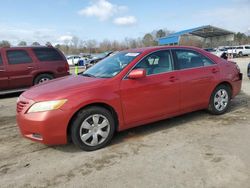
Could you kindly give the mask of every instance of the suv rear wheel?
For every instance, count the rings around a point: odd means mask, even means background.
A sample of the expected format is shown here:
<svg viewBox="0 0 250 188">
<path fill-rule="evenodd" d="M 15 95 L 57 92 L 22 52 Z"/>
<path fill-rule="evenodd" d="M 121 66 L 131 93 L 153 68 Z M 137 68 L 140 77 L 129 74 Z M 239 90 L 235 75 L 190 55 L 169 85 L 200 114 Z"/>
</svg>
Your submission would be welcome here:
<svg viewBox="0 0 250 188">
<path fill-rule="evenodd" d="M 34 85 L 36 85 L 42 83 L 43 83 L 52 79 L 53 79 L 53 76 L 50 74 L 41 74 L 37 76 L 34 81 Z"/>
</svg>

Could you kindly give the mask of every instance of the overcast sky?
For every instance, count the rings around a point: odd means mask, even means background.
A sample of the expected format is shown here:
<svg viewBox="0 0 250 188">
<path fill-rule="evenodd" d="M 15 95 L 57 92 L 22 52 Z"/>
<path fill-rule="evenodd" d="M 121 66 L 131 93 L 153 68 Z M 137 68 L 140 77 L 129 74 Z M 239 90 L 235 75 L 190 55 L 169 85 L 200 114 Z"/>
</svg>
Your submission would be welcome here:
<svg viewBox="0 0 250 188">
<path fill-rule="evenodd" d="M 132 38 L 141 37 L 146 33 L 156 29 L 166 28 L 173 31 L 178 31 L 204 25 L 212 25 L 237 32 L 250 32 L 250 0 L 212 0 L 208 1 L 194 0 L 180 0 L 176 1 L 170 0 L 84 0 L 42 0 L 38 1 L 32 0 L 6 0 L 1 2 L 0 11 L 0 40 L 7 40 L 15 44 L 22 40 L 29 42 L 37 41 L 43 43 L 50 41 L 53 43 L 59 43 L 76 35 L 83 40 L 95 39 L 99 41 L 106 39 L 115 40 L 121 40 L 127 37 Z"/>
</svg>

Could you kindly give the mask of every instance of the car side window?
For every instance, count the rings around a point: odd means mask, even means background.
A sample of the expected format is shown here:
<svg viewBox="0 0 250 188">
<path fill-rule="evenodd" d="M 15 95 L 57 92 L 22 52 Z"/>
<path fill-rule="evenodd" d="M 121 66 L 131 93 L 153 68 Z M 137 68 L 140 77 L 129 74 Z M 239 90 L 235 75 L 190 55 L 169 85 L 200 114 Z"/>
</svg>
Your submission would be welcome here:
<svg viewBox="0 0 250 188">
<path fill-rule="evenodd" d="M 147 56 L 140 61 L 134 68 L 135 69 L 142 68 L 146 70 L 147 75 L 159 74 L 160 73 L 169 72 L 173 70 L 173 65 L 171 55 L 169 50 L 163 50 L 165 51 L 161 51 L 155 52 Z"/>
<path fill-rule="evenodd" d="M 10 50 L 8 51 L 7 52 L 8 63 L 10 64 L 19 64 L 32 63 L 32 60 L 28 53 L 24 50 Z"/>
<path fill-rule="evenodd" d="M 2 65 L 3 64 L 1 54 L 0 55 L 0 65 Z"/>
<path fill-rule="evenodd" d="M 63 58 L 58 51 L 52 48 L 34 48 L 33 50 L 35 54 L 39 60 L 40 61 L 59 61 L 63 60 Z"/>
<path fill-rule="evenodd" d="M 197 52 L 191 51 L 193 50 L 175 50 L 175 53 L 177 61 L 180 70 L 181 69 L 186 69 L 200 67 L 209 66 L 215 64 L 211 60 Z"/>
</svg>

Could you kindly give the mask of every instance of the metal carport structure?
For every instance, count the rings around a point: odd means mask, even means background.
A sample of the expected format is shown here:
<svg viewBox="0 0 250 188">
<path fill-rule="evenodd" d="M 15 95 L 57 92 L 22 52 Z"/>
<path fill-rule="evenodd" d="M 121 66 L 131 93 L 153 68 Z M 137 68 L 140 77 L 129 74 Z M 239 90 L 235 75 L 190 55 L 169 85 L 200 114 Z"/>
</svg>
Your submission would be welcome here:
<svg viewBox="0 0 250 188">
<path fill-rule="evenodd" d="M 207 26 L 203 26 L 185 30 L 174 33 L 167 36 L 159 39 L 159 42 L 158 40 L 159 45 L 180 45 L 180 41 L 182 37 L 189 37 L 189 40 L 195 39 L 206 43 L 211 42 L 214 40 L 219 40 L 232 41 L 234 40 L 234 32 L 230 31 L 224 29 L 209 25 L 205 25 Z"/>
</svg>

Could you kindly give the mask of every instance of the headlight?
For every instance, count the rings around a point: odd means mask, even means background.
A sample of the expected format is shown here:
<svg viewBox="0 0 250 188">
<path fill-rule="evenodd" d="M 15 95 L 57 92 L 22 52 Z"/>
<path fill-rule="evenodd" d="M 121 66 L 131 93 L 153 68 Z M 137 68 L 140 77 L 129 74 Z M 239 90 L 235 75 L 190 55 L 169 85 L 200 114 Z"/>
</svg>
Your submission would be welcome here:
<svg viewBox="0 0 250 188">
<path fill-rule="evenodd" d="M 27 113 L 38 112 L 49 111 L 58 109 L 67 102 L 67 99 L 63 99 L 63 100 L 46 101 L 42 102 L 38 102 L 32 105 L 29 109 Z"/>
</svg>

